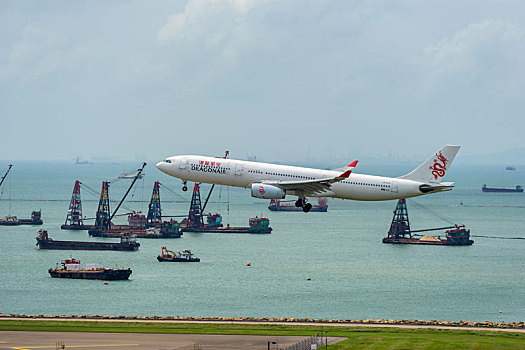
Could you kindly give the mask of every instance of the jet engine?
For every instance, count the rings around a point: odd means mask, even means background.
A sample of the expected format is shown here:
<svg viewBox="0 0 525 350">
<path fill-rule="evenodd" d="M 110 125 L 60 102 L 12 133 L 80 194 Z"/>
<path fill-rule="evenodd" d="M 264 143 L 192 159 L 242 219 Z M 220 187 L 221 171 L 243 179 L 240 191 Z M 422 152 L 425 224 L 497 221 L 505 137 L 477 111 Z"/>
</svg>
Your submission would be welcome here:
<svg viewBox="0 0 525 350">
<path fill-rule="evenodd" d="M 251 193 L 252 197 L 266 199 L 285 199 L 286 191 L 276 186 L 265 184 L 258 184 L 256 183 L 251 185 Z"/>
</svg>

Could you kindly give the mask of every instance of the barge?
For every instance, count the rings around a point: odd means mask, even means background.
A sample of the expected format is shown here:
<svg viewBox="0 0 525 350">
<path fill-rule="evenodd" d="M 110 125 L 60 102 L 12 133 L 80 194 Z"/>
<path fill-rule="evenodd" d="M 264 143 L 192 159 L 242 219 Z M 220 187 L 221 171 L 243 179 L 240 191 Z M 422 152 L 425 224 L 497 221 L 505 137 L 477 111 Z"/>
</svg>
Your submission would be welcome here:
<svg viewBox="0 0 525 350">
<path fill-rule="evenodd" d="M 165 247 L 161 247 L 161 254 L 156 258 L 160 262 L 200 262 L 200 258 L 194 257 L 190 250 L 185 250 L 181 252 L 176 253 L 173 251 L 169 250 Z"/>
<path fill-rule="evenodd" d="M 410 244 L 433 245 L 445 245 L 460 246 L 471 245 L 475 242 L 470 239 L 470 230 L 466 229 L 464 225 L 457 225 L 446 227 L 417 230 L 411 230 L 408 215 L 405 199 L 400 199 L 397 204 L 388 234 L 389 235 L 382 240 L 383 243 L 398 244 Z M 439 230 L 445 230 L 445 240 L 431 235 L 425 235 L 420 238 L 414 237 L 413 233 L 420 232 L 436 231 Z"/>
<path fill-rule="evenodd" d="M 523 191 L 523 187 L 519 185 L 517 185 L 514 189 L 512 188 L 490 188 L 485 184 L 483 184 L 482 187 L 482 191 L 486 193 L 522 193 Z"/>
<path fill-rule="evenodd" d="M 38 230 L 39 235 L 36 238 L 37 242 L 36 245 L 41 249 L 70 250 L 101 250 L 124 251 L 135 251 L 139 249 L 140 245 L 134 237 L 124 236 L 120 238 L 120 243 L 114 242 L 109 243 L 107 242 L 93 242 L 71 241 L 62 241 L 50 239 L 46 230 Z"/>
<path fill-rule="evenodd" d="M 127 280 L 133 271 L 129 268 L 124 268 L 116 269 L 103 267 L 99 264 L 87 264 L 83 267 L 79 260 L 72 258 L 61 262 L 61 267 L 57 266 L 48 270 L 51 277 L 56 278 L 84 279 L 107 280 Z"/>
<path fill-rule="evenodd" d="M 8 226 L 29 225 L 41 225 L 43 224 L 43 220 L 41 218 L 41 211 L 33 211 L 31 215 L 31 219 L 18 219 L 17 216 L 7 216 L 3 219 L 0 219 L 0 225 Z"/>
<path fill-rule="evenodd" d="M 441 239 L 439 236 L 437 237 L 430 235 L 425 235 L 420 238 L 412 237 L 406 237 L 398 236 L 394 235 L 383 238 L 383 243 L 404 244 L 411 244 L 434 245 L 451 245 L 456 246 L 471 245 L 475 242 L 470 239 L 470 230 L 466 229 L 464 225 L 455 225 L 455 227 L 449 230 L 445 230 L 445 239 Z"/>
<path fill-rule="evenodd" d="M 294 200 L 285 200 L 287 201 L 271 199 L 269 207 L 267 208 L 271 211 L 276 211 L 297 212 L 301 212 L 303 211 L 302 207 L 298 207 L 294 204 L 289 202 L 297 202 Z M 326 198 L 323 197 L 318 199 L 318 204 L 312 206 L 309 212 L 327 212 L 328 207 Z"/>
<path fill-rule="evenodd" d="M 117 225 L 112 225 L 111 228 L 103 229 L 98 227 L 94 227 L 88 231 L 89 235 L 95 237 L 105 237 L 109 238 L 114 237 L 120 237 L 131 236 L 137 238 L 179 238 L 184 234 L 180 228 L 180 224 L 176 221 L 172 220 L 170 222 L 166 221 L 161 224 L 160 228 L 156 227 L 150 228 L 131 228 L 127 225 L 120 227 Z"/>
<path fill-rule="evenodd" d="M 256 217 L 249 219 L 249 227 L 232 227 L 228 225 L 226 227 L 220 226 L 202 225 L 192 226 L 188 225 L 181 228 L 182 232 L 195 232 L 218 233 L 234 233 L 263 234 L 267 234 L 271 233 L 273 229 L 269 225 L 269 218 L 262 218 Z"/>
</svg>

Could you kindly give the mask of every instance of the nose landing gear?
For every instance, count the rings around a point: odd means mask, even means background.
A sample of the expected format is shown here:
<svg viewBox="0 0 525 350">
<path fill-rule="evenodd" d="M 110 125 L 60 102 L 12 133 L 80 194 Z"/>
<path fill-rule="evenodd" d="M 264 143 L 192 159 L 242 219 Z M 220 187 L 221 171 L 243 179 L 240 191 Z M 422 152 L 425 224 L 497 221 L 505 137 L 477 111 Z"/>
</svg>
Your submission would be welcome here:
<svg viewBox="0 0 525 350">
<path fill-rule="evenodd" d="M 302 207 L 303 211 L 306 213 L 308 213 L 312 208 L 312 204 L 308 203 L 307 204 L 307 200 L 305 197 L 301 197 L 295 202 L 295 206 L 298 207 Z"/>
<path fill-rule="evenodd" d="M 183 180 L 183 185 L 182 189 L 185 193 L 188 189 L 187 184 L 187 181 L 185 180 Z"/>
</svg>

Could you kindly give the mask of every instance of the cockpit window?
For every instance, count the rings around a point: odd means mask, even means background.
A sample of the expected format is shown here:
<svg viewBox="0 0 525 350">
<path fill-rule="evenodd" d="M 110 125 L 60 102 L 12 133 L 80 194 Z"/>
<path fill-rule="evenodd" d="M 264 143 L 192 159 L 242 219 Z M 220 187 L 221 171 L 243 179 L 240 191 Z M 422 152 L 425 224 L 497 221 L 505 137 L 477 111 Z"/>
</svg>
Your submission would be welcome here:
<svg viewBox="0 0 525 350">
<path fill-rule="evenodd" d="M 166 159 L 165 162 L 167 163 L 171 163 L 173 162 L 169 159 Z"/>
</svg>

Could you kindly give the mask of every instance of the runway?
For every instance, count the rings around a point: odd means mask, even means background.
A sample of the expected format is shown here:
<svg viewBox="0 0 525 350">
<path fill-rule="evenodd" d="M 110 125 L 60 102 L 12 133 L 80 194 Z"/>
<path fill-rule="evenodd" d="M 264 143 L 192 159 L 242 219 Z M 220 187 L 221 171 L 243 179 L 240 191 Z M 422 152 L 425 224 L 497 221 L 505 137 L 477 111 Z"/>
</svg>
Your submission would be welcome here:
<svg viewBox="0 0 525 350">
<path fill-rule="evenodd" d="M 189 334 L 155 334 L 133 333 L 50 332 L 5 331 L 0 331 L 0 349 L 30 350 L 35 349 L 62 349 L 62 343 L 65 349 L 91 349 L 140 350 L 144 349 L 155 350 L 189 350 L 200 349 L 204 350 L 239 349 L 267 350 L 270 342 L 270 349 L 275 349 L 296 343 L 308 337 L 300 336 L 269 336 L 247 335 L 211 335 Z M 345 339 L 341 337 L 328 337 L 328 344 L 334 344 Z"/>
</svg>

